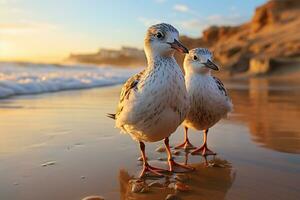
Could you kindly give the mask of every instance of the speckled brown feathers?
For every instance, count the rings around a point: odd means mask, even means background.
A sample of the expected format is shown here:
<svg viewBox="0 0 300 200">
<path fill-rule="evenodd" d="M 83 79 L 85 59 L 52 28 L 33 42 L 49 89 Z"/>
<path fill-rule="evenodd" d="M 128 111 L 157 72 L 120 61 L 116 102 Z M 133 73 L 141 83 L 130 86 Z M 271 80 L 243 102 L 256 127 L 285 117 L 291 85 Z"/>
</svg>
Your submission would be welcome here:
<svg viewBox="0 0 300 200">
<path fill-rule="evenodd" d="M 216 83 L 218 87 L 218 88 L 222 94 L 226 96 L 227 98 L 228 96 L 228 94 L 223 83 L 222 84 L 221 80 L 216 77 L 212 76 Z"/>
<path fill-rule="evenodd" d="M 146 70 L 144 70 L 129 78 L 123 86 L 121 91 L 120 98 L 116 114 L 107 113 L 107 117 L 114 119 L 118 116 L 123 109 L 123 105 L 122 103 L 126 97 L 127 100 L 129 96 L 131 91 L 133 90 L 137 90 L 137 86 L 141 78 L 145 71 Z"/>
</svg>

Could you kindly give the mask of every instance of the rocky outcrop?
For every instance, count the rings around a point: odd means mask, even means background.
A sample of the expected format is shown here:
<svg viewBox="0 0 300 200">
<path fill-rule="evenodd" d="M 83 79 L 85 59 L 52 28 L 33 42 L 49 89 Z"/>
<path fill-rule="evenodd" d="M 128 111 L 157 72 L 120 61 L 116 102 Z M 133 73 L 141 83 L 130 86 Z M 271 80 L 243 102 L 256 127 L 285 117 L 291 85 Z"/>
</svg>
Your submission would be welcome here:
<svg viewBox="0 0 300 200">
<path fill-rule="evenodd" d="M 184 37 L 183 43 L 187 45 L 189 48 L 200 47 L 207 47 L 214 52 L 215 59 L 226 69 L 234 73 L 244 72 L 248 71 L 251 73 L 266 73 L 273 69 L 271 60 L 278 58 L 294 58 L 300 56 L 300 36 L 299 32 L 300 22 L 300 1 L 296 0 L 272 0 L 257 8 L 250 22 L 235 27 L 221 26 L 219 27 L 213 26 L 205 30 L 202 37 L 197 39 L 193 38 Z M 180 55 L 178 58 L 181 61 Z"/>
<path fill-rule="evenodd" d="M 271 64 L 271 59 L 269 58 L 261 57 L 259 58 L 254 58 L 250 59 L 249 73 L 250 72 L 255 75 L 260 74 L 264 74 L 269 72 L 272 65 Z"/>
<path fill-rule="evenodd" d="M 239 31 L 239 27 L 221 26 L 222 27 L 213 26 L 209 28 L 205 30 L 204 29 L 203 36 L 203 40 L 208 43 L 212 43 L 220 40 L 220 39 L 229 37 L 233 35 Z"/>
<path fill-rule="evenodd" d="M 230 71 L 231 74 L 249 71 L 252 74 L 268 73 L 270 70 L 274 70 L 273 63 L 269 61 L 283 58 L 296 58 L 300 57 L 300 36 L 299 32 L 300 22 L 300 0 L 270 0 L 265 4 L 257 8 L 252 18 L 249 22 L 236 26 L 214 26 L 210 27 L 204 31 L 202 37 L 196 38 L 192 38 L 185 36 L 181 36 L 180 40 L 189 48 L 202 47 L 206 47 L 213 51 L 215 60 L 226 70 Z M 138 66 L 145 65 L 145 57 L 143 53 L 138 56 L 127 54 L 123 54 L 121 49 L 117 58 L 113 58 L 102 55 L 100 51 L 95 54 L 70 56 L 70 59 L 75 58 L 81 62 L 86 62 L 127 66 L 138 65 Z M 176 58 L 179 63 L 183 63 L 183 54 L 176 54 Z M 131 53 L 132 48 L 129 48 Z"/>
<path fill-rule="evenodd" d="M 251 28 L 253 32 L 256 32 L 267 25 L 269 25 L 281 22 L 285 19 L 284 18 L 282 14 L 283 12 L 288 11 L 292 9 L 299 9 L 300 5 L 300 1 L 294 0 L 272 0 L 274 1 L 270 1 L 264 5 L 261 6 L 257 8 L 251 22 Z"/>
</svg>

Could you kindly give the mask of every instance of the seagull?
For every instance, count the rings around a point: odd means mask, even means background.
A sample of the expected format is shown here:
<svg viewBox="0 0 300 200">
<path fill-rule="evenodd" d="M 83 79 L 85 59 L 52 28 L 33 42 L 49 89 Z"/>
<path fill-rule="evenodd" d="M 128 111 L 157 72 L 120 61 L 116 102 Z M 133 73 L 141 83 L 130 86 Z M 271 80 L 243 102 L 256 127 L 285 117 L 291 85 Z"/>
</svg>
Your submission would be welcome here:
<svg viewBox="0 0 300 200">
<path fill-rule="evenodd" d="M 211 70 L 219 71 L 219 67 L 212 61 L 212 54 L 207 48 L 196 48 L 189 51 L 184 60 L 185 80 L 187 91 L 189 96 L 190 108 L 189 112 L 183 123 L 184 129 L 185 139 L 183 143 L 175 147 L 176 148 L 192 149 L 194 146 L 190 142 L 188 138 L 188 129 L 191 128 L 204 131 L 203 145 L 191 153 L 192 155 L 200 153 L 204 156 L 209 155 L 217 155 L 207 147 L 207 140 L 208 130 L 222 118 L 226 117 L 228 113 L 232 110 L 233 105 L 223 84 L 219 79 L 211 75 Z"/>
<path fill-rule="evenodd" d="M 154 142 L 164 140 L 164 142 L 168 156 L 169 171 L 174 173 L 174 167 L 180 167 L 186 169 L 191 169 L 191 167 L 182 164 L 176 163 L 173 159 L 169 144 L 169 137 L 184 120 L 189 109 L 188 96 L 185 85 L 184 75 L 173 56 L 176 49 L 181 53 L 188 53 L 188 49 L 179 42 L 179 31 L 171 25 L 164 23 L 159 23 L 148 28 L 144 41 L 144 48 L 147 60 L 147 66 L 144 70 L 128 79 L 122 89 L 116 114 L 108 114 L 108 117 L 115 119 L 115 124 L 122 132 L 127 133 L 135 140 L 139 142 L 141 153 L 143 160 L 143 168 L 140 177 L 144 176 L 146 172 L 153 173 L 157 175 L 163 175 L 159 172 L 167 171 L 165 170 L 151 166 L 147 161 L 145 153 L 145 146 L 144 142 Z"/>
</svg>

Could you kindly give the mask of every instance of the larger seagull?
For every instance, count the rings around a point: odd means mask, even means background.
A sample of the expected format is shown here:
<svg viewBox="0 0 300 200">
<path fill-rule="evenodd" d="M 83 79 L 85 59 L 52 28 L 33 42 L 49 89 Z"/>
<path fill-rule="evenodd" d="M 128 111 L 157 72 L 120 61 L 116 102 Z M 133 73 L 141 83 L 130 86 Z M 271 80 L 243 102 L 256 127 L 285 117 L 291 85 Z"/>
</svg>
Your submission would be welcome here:
<svg viewBox="0 0 300 200">
<path fill-rule="evenodd" d="M 164 23 L 151 26 L 147 31 L 144 42 L 144 48 L 148 63 L 146 69 L 135 75 L 127 80 L 122 89 L 116 114 L 109 114 L 110 117 L 116 120 L 115 126 L 121 129 L 124 133 L 128 133 L 133 139 L 139 142 L 143 161 L 143 169 L 140 175 L 141 178 L 147 172 L 151 172 L 160 175 L 163 170 L 152 166 L 148 164 L 145 154 L 145 146 L 144 142 L 154 142 L 164 140 L 168 157 L 169 171 L 174 171 L 174 166 L 190 169 L 188 166 L 177 163 L 173 160 L 169 145 L 169 137 L 185 119 L 189 108 L 188 96 L 185 85 L 184 75 L 173 56 L 175 50 L 184 53 L 188 53 L 188 49 L 179 42 L 179 32 L 171 25 Z"/>
</svg>

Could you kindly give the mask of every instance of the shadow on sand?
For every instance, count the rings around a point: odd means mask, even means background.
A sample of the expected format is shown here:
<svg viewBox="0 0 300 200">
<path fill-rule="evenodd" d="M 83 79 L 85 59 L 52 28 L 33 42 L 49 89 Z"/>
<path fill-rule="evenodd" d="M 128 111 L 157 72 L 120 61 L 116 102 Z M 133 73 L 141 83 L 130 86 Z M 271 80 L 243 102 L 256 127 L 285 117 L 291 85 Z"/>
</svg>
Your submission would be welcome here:
<svg viewBox="0 0 300 200">
<path fill-rule="evenodd" d="M 120 191 L 121 200 L 132 200 L 136 199 L 141 200 L 164 200 L 170 194 L 176 195 L 179 199 L 190 200 L 218 200 L 225 199 L 227 193 L 231 187 L 235 179 L 236 174 L 229 162 L 216 157 L 204 163 L 198 163 L 190 164 L 197 170 L 187 173 L 178 173 L 161 178 L 157 178 L 149 177 L 142 180 L 137 179 L 132 176 L 125 170 L 121 169 L 119 173 Z"/>
</svg>

